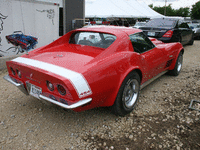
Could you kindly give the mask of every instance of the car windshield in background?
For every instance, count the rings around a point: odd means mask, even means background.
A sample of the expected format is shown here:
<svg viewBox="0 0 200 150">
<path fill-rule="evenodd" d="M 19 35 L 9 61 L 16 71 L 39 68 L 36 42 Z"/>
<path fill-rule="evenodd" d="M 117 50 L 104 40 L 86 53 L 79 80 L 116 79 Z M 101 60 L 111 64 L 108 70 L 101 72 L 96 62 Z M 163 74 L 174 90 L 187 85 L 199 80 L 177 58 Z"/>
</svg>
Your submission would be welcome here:
<svg viewBox="0 0 200 150">
<path fill-rule="evenodd" d="M 102 48 L 107 48 L 116 40 L 116 36 L 115 36 L 111 34 L 102 33 L 92 32 L 76 32 L 74 35 L 73 33 L 70 39 L 70 43 L 73 44 L 75 44 L 91 46 Z"/>
<path fill-rule="evenodd" d="M 176 22 L 178 21 L 171 19 L 170 19 L 156 18 L 158 19 L 153 19 L 146 23 L 144 26 L 149 27 L 169 27 L 167 28 L 171 27 L 175 27 L 176 26 Z"/>
</svg>

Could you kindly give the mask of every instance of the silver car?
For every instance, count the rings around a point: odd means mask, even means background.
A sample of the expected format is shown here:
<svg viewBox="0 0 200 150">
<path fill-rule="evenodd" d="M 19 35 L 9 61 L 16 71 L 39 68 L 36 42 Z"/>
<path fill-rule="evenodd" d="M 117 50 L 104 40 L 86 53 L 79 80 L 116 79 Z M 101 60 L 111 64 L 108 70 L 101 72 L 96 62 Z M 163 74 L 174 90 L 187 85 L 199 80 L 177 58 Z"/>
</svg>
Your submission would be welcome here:
<svg viewBox="0 0 200 150">
<path fill-rule="evenodd" d="M 190 27 L 190 29 L 191 27 L 194 33 L 194 37 L 198 39 L 200 39 L 200 24 L 196 23 L 191 23 L 193 24 L 188 24 Z"/>
<path fill-rule="evenodd" d="M 138 28 L 145 25 L 147 23 L 145 22 L 135 22 L 137 23 L 133 26 L 131 27 L 135 28 Z"/>
</svg>

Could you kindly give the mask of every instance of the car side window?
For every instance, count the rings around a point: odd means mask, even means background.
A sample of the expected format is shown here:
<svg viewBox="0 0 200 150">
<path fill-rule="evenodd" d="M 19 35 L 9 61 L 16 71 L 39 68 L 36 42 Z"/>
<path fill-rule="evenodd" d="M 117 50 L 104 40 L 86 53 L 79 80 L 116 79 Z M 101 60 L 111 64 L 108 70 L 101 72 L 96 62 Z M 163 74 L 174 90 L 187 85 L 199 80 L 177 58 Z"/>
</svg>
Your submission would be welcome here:
<svg viewBox="0 0 200 150">
<path fill-rule="evenodd" d="M 135 52 L 139 53 L 143 53 L 149 50 L 150 50 L 155 47 L 155 46 L 146 35 L 142 32 L 138 33 L 136 33 L 129 36 L 133 47 Z"/>
<path fill-rule="evenodd" d="M 188 24 L 186 23 L 181 23 L 179 26 L 179 28 L 189 28 Z"/>
</svg>

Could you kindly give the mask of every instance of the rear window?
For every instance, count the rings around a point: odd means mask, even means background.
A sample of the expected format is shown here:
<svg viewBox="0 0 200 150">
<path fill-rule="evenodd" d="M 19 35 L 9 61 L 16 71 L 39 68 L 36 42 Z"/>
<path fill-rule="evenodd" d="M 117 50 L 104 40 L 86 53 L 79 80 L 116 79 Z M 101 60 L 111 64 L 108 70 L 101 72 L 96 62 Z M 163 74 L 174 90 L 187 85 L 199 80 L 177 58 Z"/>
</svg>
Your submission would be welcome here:
<svg viewBox="0 0 200 150">
<path fill-rule="evenodd" d="M 158 19 L 153 19 L 146 23 L 145 26 L 148 27 L 175 27 L 177 22 L 177 21 L 173 19 L 169 19 L 157 18 Z"/>
<path fill-rule="evenodd" d="M 70 42 L 69 43 L 73 44 L 84 45 L 97 47 L 102 48 L 107 48 L 116 40 L 116 36 L 115 36 L 111 34 L 104 33 L 92 32 L 77 32 L 73 34 L 72 35 L 70 39 Z"/>
</svg>

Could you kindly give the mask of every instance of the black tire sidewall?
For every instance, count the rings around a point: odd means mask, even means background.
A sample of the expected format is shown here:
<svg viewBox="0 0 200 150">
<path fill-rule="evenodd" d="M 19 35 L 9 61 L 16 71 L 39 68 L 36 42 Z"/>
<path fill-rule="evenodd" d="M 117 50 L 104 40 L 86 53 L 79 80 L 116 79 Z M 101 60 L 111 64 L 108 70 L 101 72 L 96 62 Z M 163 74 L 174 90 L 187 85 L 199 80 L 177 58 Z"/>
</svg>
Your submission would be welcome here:
<svg viewBox="0 0 200 150">
<path fill-rule="evenodd" d="M 133 110 L 138 100 L 139 96 L 139 92 L 138 90 L 138 95 L 136 101 L 133 106 L 134 107 L 129 108 L 125 107 L 125 105 L 122 99 L 124 89 L 128 81 L 132 79 L 136 79 L 138 82 L 140 86 L 140 77 L 137 72 L 134 71 L 129 74 L 127 76 L 122 83 L 117 95 L 116 99 L 112 107 L 112 109 L 113 113 L 120 116 L 124 116 L 129 113 Z M 140 88 L 140 87 L 141 86 L 137 87 Z"/>
<path fill-rule="evenodd" d="M 193 45 L 194 41 L 194 36 L 192 36 L 192 38 L 189 43 L 189 45 Z"/>
<path fill-rule="evenodd" d="M 170 74 L 174 76 L 178 76 L 180 73 L 182 69 L 182 66 L 179 72 L 178 69 L 178 62 L 180 57 L 182 57 L 182 64 L 183 62 L 183 54 L 184 53 L 180 52 L 178 57 L 176 61 L 176 63 L 174 69 L 170 71 Z"/>
</svg>

